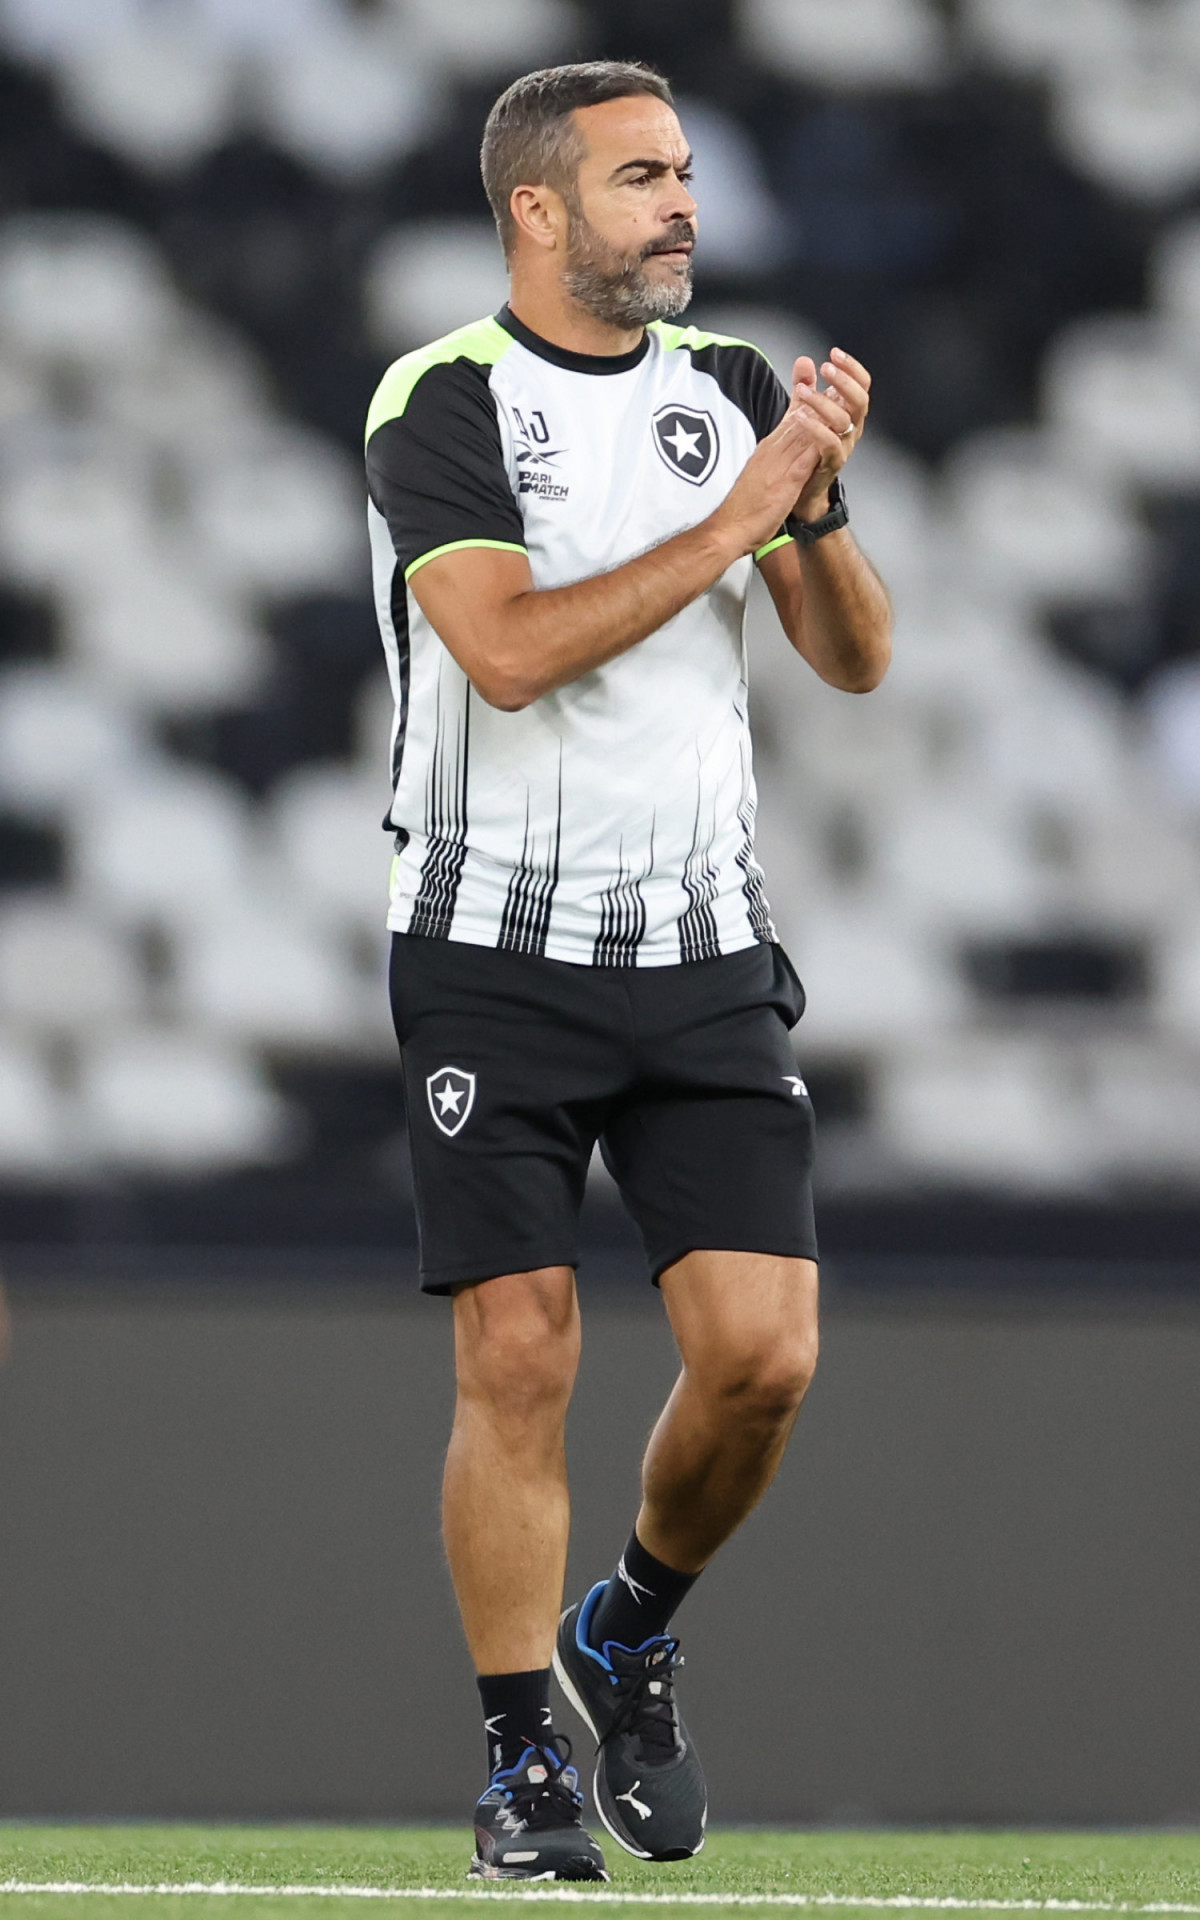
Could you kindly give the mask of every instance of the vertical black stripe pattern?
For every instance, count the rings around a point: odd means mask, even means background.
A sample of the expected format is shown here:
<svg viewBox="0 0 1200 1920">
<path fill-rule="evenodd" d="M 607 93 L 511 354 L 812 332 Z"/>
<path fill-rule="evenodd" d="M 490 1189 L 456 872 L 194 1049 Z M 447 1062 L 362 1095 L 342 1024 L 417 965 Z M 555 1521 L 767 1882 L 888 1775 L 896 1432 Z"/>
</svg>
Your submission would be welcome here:
<svg viewBox="0 0 1200 1920">
<path fill-rule="evenodd" d="M 527 790 L 525 827 L 521 859 L 510 880 L 497 945 L 500 950 L 544 957 L 554 895 L 558 884 L 562 817 L 562 763 L 560 750 L 557 813 L 554 828 L 548 837 L 545 859 L 538 859 L 537 836 L 530 823 L 530 798 Z"/>
<path fill-rule="evenodd" d="M 775 939 L 775 933 L 765 895 L 764 876 L 754 856 L 754 832 L 756 805 L 751 788 L 750 773 L 744 737 L 742 755 L 743 793 L 737 816 L 745 838 L 734 859 L 743 876 L 742 887 L 751 928 L 758 942 L 769 943 Z"/>
<path fill-rule="evenodd" d="M 718 873 L 710 858 L 716 832 L 715 807 L 705 837 L 701 840 L 701 794 L 698 782 L 696 813 L 692 843 L 682 877 L 682 883 L 689 903 L 679 922 L 680 956 L 684 963 L 718 957 L 721 951 L 713 906 L 718 890 Z"/>
<path fill-rule="evenodd" d="M 652 874 L 654 862 L 654 824 L 652 820 L 648 860 L 639 873 L 625 863 L 623 838 L 619 844 L 618 876 L 602 893 L 600 903 L 600 930 L 594 945 L 593 964 L 597 966 L 623 966 L 636 965 L 638 949 L 645 935 L 647 920 L 647 908 L 641 891 L 642 883 Z"/>
<path fill-rule="evenodd" d="M 408 930 L 410 934 L 439 939 L 449 939 L 455 904 L 467 851 L 467 779 L 469 732 L 469 689 L 460 721 L 454 725 L 452 749 L 447 747 L 448 724 L 442 712 L 439 681 L 435 747 L 428 776 L 426 799 L 426 831 L 428 844 Z"/>
<path fill-rule="evenodd" d="M 400 780 L 409 713 L 411 654 L 407 589 L 402 568 L 397 564 L 393 570 L 390 606 L 391 619 L 397 647 L 399 694 L 397 705 L 397 724 L 392 753 L 392 785 L 394 794 Z"/>
</svg>

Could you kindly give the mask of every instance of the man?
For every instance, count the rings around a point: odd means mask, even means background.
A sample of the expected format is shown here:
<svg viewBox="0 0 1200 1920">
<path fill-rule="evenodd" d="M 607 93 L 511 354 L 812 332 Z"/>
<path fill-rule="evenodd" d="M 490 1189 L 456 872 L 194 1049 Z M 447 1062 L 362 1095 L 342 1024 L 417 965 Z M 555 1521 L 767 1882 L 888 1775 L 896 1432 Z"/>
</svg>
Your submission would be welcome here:
<svg viewBox="0 0 1200 1920">
<path fill-rule="evenodd" d="M 804 995 L 775 938 L 757 864 L 741 621 L 753 564 L 759 564 L 790 644 L 828 683 L 855 692 L 876 686 L 889 660 L 890 604 L 848 529 L 838 475 L 864 427 L 870 377 L 847 353 L 796 362 L 791 400 L 756 349 L 669 324 L 688 305 L 696 224 L 688 148 L 663 78 L 638 65 L 591 63 L 526 75 L 495 103 L 483 137 L 482 172 L 512 276 L 507 307 L 395 363 L 376 392 L 366 431 L 378 608 L 396 701 L 392 1001 L 406 1075 L 424 1289 L 453 1297 L 458 1399 L 444 1482 L 444 1539 L 486 1721 L 489 1784 L 477 1808 L 474 1874 L 490 1879 L 606 1879 L 549 1706 L 550 1665 L 598 1741 L 595 1802 L 608 1833 L 642 1859 L 680 1859 L 702 1846 L 707 1801 L 701 1767 L 675 1702 L 674 1608 L 771 1482 L 816 1361 L 817 1275 L 810 1191 L 813 1116 L 787 1040 Z M 645 1457 L 641 1510 L 615 1573 L 559 1618 L 569 1529 L 563 1431 L 581 1341 L 574 1280 L 577 1212 L 596 1140 L 644 1239 L 683 1362 Z"/>
</svg>

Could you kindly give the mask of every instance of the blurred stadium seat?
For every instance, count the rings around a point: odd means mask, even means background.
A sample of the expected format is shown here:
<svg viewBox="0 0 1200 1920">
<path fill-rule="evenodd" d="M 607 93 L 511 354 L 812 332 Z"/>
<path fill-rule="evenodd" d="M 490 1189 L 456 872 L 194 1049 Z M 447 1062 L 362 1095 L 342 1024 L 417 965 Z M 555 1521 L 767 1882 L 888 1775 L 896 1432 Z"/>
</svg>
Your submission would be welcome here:
<svg viewBox="0 0 1200 1920">
<path fill-rule="evenodd" d="M 835 9 L 818 0 L 742 0 L 741 13 L 744 36 L 752 52 L 768 66 L 778 65 L 806 84 L 841 86 L 927 86 L 944 76 L 949 49 L 938 11 L 925 0 L 845 0 Z"/>
<path fill-rule="evenodd" d="M 82 1051 L 79 1068 L 79 1124 L 85 1152 L 98 1164 L 135 1170 L 205 1173 L 242 1164 L 275 1160 L 293 1143 L 287 1109 L 246 1055 L 209 1037 L 149 1028 L 132 1028 L 97 1039 Z"/>
</svg>

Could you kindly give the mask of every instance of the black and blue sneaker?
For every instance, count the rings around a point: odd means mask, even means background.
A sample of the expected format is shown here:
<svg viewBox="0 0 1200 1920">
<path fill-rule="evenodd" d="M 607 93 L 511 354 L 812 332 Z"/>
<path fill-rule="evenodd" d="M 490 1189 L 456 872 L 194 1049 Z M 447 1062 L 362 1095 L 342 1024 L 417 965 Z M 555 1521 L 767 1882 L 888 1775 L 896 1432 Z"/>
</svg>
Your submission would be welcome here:
<svg viewBox="0 0 1200 1920">
<path fill-rule="evenodd" d="M 575 1881 L 608 1881 L 602 1852 L 582 1824 L 583 1801 L 575 1768 L 568 1765 L 569 1743 L 556 1740 L 548 1746 L 527 1746 L 515 1766 L 495 1774 L 477 1805 L 475 1817 L 476 1850 L 468 1875 L 490 1880 Z"/>
<path fill-rule="evenodd" d="M 677 1640 L 667 1635 L 652 1638 L 634 1650 L 608 1640 L 599 1651 L 589 1644 L 588 1626 L 604 1581 L 560 1618 L 553 1665 L 567 1698 L 599 1743 L 594 1783 L 595 1806 L 606 1829 L 625 1850 L 644 1860 L 667 1861 L 694 1856 L 704 1844 L 708 1794 L 701 1766 L 674 1699 L 674 1675 L 680 1661 Z"/>
</svg>

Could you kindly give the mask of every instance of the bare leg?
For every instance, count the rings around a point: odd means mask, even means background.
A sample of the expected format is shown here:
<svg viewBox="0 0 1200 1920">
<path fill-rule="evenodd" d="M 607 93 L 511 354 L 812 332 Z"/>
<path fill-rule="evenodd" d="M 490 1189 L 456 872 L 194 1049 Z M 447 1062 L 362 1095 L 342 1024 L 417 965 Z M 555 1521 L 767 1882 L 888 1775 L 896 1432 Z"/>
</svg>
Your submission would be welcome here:
<svg viewBox="0 0 1200 1920">
<path fill-rule="evenodd" d="M 662 1291 L 684 1365 L 650 1440 L 643 1467 L 643 1501 L 637 1524 L 638 1538 L 650 1554 L 681 1573 L 697 1573 L 763 1496 L 777 1470 L 816 1363 L 818 1342 L 817 1267 L 812 1261 L 749 1253 L 700 1251 L 688 1254 L 662 1276 Z"/>
<path fill-rule="evenodd" d="M 453 1299 L 458 1397 L 443 1486 L 444 1540 L 467 1640 L 478 1672 L 520 1672 L 549 1666 L 563 1591 L 569 1523 L 564 1428 L 580 1352 L 580 1326 L 573 1271 L 563 1267 L 495 1278 L 460 1290 Z"/>
</svg>

